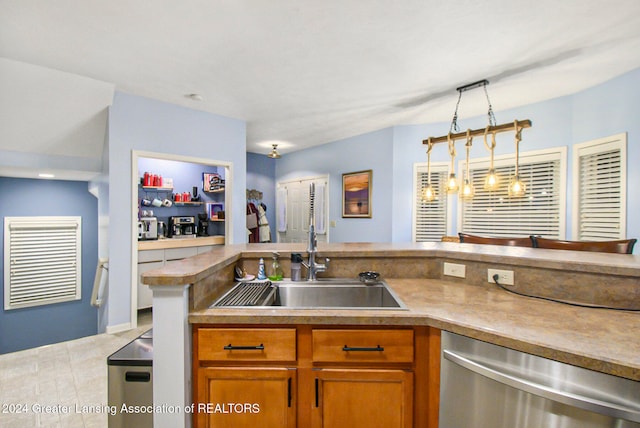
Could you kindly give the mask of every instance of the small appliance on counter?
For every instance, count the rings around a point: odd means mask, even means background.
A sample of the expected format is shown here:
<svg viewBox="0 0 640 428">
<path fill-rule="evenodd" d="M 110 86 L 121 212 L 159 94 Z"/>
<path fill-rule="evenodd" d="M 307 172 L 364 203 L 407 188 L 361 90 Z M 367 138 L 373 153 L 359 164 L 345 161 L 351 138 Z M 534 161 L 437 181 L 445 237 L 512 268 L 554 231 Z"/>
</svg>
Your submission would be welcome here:
<svg viewBox="0 0 640 428">
<path fill-rule="evenodd" d="M 208 230 L 209 226 L 208 215 L 205 213 L 199 213 L 198 216 L 199 221 L 198 225 L 197 234 L 199 236 L 209 236 L 209 232 Z"/>
<path fill-rule="evenodd" d="M 168 238 L 196 238 L 196 222 L 194 216 L 173 216 L 169 218 Z"/>
<path fill-rule="evenodd" d="M 156 217 L 142 217 L 138 222 L 138 240 L 154 240 L 158 239 L 158 222 Z"/>
</svg>

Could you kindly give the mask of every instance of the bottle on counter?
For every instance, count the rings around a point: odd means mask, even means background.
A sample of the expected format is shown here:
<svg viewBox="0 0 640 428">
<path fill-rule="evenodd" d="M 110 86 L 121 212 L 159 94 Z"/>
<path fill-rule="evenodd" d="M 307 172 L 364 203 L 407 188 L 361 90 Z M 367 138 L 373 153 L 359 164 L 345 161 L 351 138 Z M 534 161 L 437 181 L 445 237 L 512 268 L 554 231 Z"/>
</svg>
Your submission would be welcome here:
<svg viewBox="0 0 640 428">
<path fill-rule="evenodd" d="M 301 264 L 303 261 L 302 257 L 300 253 L 292 253 L 291 256 L 291 280 L 294 281 L 300 281 L 301 279 Z"/>
<path fill-rule="evenodd" d="M 283 278 L 283 272 L 279 263 L 279 253 L 273 251 L 272 256 L 273 260 L 269 270 L 268 278 L 273 281 L 281 281 Z"/>
<path fill-rule="evenodd" d="M 264 259 L 260 257 L 259 262 L 257 278 L 259 280 L 263 280 L 267 279 L 266 275 L 265 274 L 265 270 Z"/>
</svg>

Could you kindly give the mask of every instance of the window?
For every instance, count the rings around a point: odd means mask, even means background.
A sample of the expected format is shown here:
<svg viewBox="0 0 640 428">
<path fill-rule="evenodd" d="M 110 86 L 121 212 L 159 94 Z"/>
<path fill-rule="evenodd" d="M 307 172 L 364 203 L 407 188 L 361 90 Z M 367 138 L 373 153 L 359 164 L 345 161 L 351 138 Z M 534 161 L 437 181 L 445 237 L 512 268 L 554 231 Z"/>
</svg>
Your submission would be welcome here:
<svg viewBox="0 0 640 428">
<path fill-rule="evenodd" d="M 430 202 L 423 202 L 421 199 L 421 192 L 422 188 L 427 186 L 428 179 L 426 163 L 420 163 L 414 164 L 414 173 L 413 198 L 414 202 L 413 213 L 414 217 L 413 224 L 413 242 L 440 241 L 447 233 L 447 201 L 446 182 L 448 175 L 448 163 L 435 163 L 431 162 L 431 185 L 436 191 L 437 196 L 435 200 Z"/>
<path fill-rule="evenodd" d="M 627 140 L 626 133 L 575 145 L 573 153 L 573 179 L 575 191 L 573 197 L 572 235 L 574 240 L 590 240 L 594 241 L 624 239 L 626 235 L 626 150 Z"/>
<path fill-rule="evenodd" d="M 81 299 L 81 217 L 5 217 L 4 238 L 4 306 L 6 310 Z"/>
<path fill-rule="evenodd" d="M 472 200 L 458 203 L 458 230 L 465 233 L 496 237 L 506 237 L 540 235 L 549 238 L 564 239 L 565 235 L 566 185 L 566 147 L 548 150 L 520 153 L 519 173 L 527 188 L 525 198 L 509 198 L 507 189 L 510 177 L 515 173 L 514 154 L 495 158 L 494 166 L 500 178 L 499 190 L 493 191 L 484 191 L 484 180 L 489 167 L 489 159 L 470 160 L 470 176 L 475 189 L 475 195 Z M 461 161 L 458 171 L 464 171 L 465 162 Z"/>
</svg>

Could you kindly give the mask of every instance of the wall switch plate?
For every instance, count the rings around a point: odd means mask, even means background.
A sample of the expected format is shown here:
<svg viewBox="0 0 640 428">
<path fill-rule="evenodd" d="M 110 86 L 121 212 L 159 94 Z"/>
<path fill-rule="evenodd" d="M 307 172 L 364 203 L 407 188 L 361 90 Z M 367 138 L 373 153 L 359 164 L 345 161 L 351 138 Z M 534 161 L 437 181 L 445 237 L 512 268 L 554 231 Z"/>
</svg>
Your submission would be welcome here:
<svg viewBox="0 0 640 428">
<path fill-rule="evenodd" d="M 466 272 L 466 265 L 462 264 L 457 264 L 444 262 L 444 275 L 457 277 L 461 278 L 465 278 Z"/>
<path fill-rule="evenodd" d="M 514 285 L 514 271 L 508 270 L 488 269 L 488 279 L 487 277 L 488 282 L 495 283 L 493 276 L 497 274 L 499 278 L 498 277 L 498 282 L 502 285 Z"/>
<path fill-rule="evenodd" d="M 330 223 L 330 227 L 335 228 L 336 226 L 336 222 L 335 220 L 331 220 Z"/>
</svg>

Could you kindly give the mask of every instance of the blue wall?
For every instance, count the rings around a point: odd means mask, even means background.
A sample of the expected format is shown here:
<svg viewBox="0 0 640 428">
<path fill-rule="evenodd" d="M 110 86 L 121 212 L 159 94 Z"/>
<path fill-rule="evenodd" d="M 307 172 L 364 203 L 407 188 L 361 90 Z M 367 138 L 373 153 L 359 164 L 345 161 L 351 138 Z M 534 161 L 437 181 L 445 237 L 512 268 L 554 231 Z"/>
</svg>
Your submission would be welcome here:
<svg viewBox="0 0 640 428">
<path fill-rule="evenodd" d="M 115 331 L 128 328 L 131 321 L 131 289 L 136 285 L 132 279 L 132 241 L 133 219 L 137 210 L 132 204 L 132 150 L 200 158 L 233 163 L 232 177 L 224 177 L 232 184 L 231 197 L 235 216 L 228 240 L 237 243 L 246 242 L 245 205 L 246 161 L 246 125 L 243 121 L 128 94 L 116 92 L 109 114 L 109 148 L 108 153 L 109 195 L 109 266 L 108 327 Z"/>
<path fill-rule="evenodd" d="M 392 217 L 393 163 L 393 128 L 388 128 L 286 155 L 276 162 L 276 182 L 329 174 L 329 202 L 329 221 L 336 221 L 336 227 L 329 230 L 330 242 L 390 242 L 392 238 Z M 373 171 L 372 218 L 342 218 L 342 201 L 341 197 L 342 181 L 342 174 L 369 169 Z"/>
<path fill-rule="evenodd" d="M 338 226 L 330 231 L 331 241 L 410 242 L 412 229 L 412 203 L 413 167 L 415 162 L 426 162 L 426 149 L 421 142 L 428 137 L 447 134 L 450 125 L 449 121 L 427 124 L 397 126 L 289 154 L 276 163 L 276 182 L 314 175 L 330 174 L 330 186 L 331 220 L 336 220 Z M 575 94 L 512 109 L 495 111 L 498 123 L 510 122 L 515 119 L 530 119 L 534 126 L 523 131 L 521 146 L 522 152 L 567 146 L 567 199 L 566 238 L 571 239 L 572 216 L 571 201 L 572 195 L 571 158 L 574 144 L 627 132 L 628 138 L 627 155 L 627 237 L 640 237 L 640 224 L 631 213 L 640 211 L 640 194 L 634 186 L 640 182 L 640 169 L 633 167 L 640 163 L 640 68 L 604 83 Z M 373 219 L 341 219 L 341 173 L 373 168 Z M 496 155 L 514 154 L 513 134 L 505 133 L 497 136 Z M 486 127 L 486 115 L 469 118 L 460 118 L 458 122 L 461 129 Z M 471 158 L 485 158 L 489 155 L 480 139 L 476 139 L 470 154 Z M 449 162 L 449 153 L 444 147 L 437 146 L 432 153 L 432 162 Z M 454 231 L 457 221 L 457 206 L 452 206 Z M 456 167 L 465 154 L 459 145 Z M 636 247 L 636 254 L 640 252 L 640 248 Z"/>
<path fill-rule="evenodd" d="M 263 197 L 262 201 L 267 207 L 266 213 L 271 232 L 272 242 L 276 242 L 275 229 L 275 190 L 276 186 L 275 177 L 275 170 L 276 164 L 280 160 L 272 159 L 263 154 L 247 153 L 247 161 L 246 188 L 258 190 L 263 193 Z"/>
<path fill-rule="evenodd" d="M 90 305 L 90 301 L 98 254 L 98 218 L 97 199 L 88 192 L 87 182 L 28 179 L 0 177 L 0 216 L 82 216 L 82 300 L 4 311 L 4 292 L 0 293 L 0 353 L 6 353 L 91 335 L 97 333 L 97 310 Z M 4 254 L 2 246 L 0 261 L 0 281 L 4 282 Z M 4 241 L 4 226 L 0 231 L 0 241 Z"/>
</svg>

